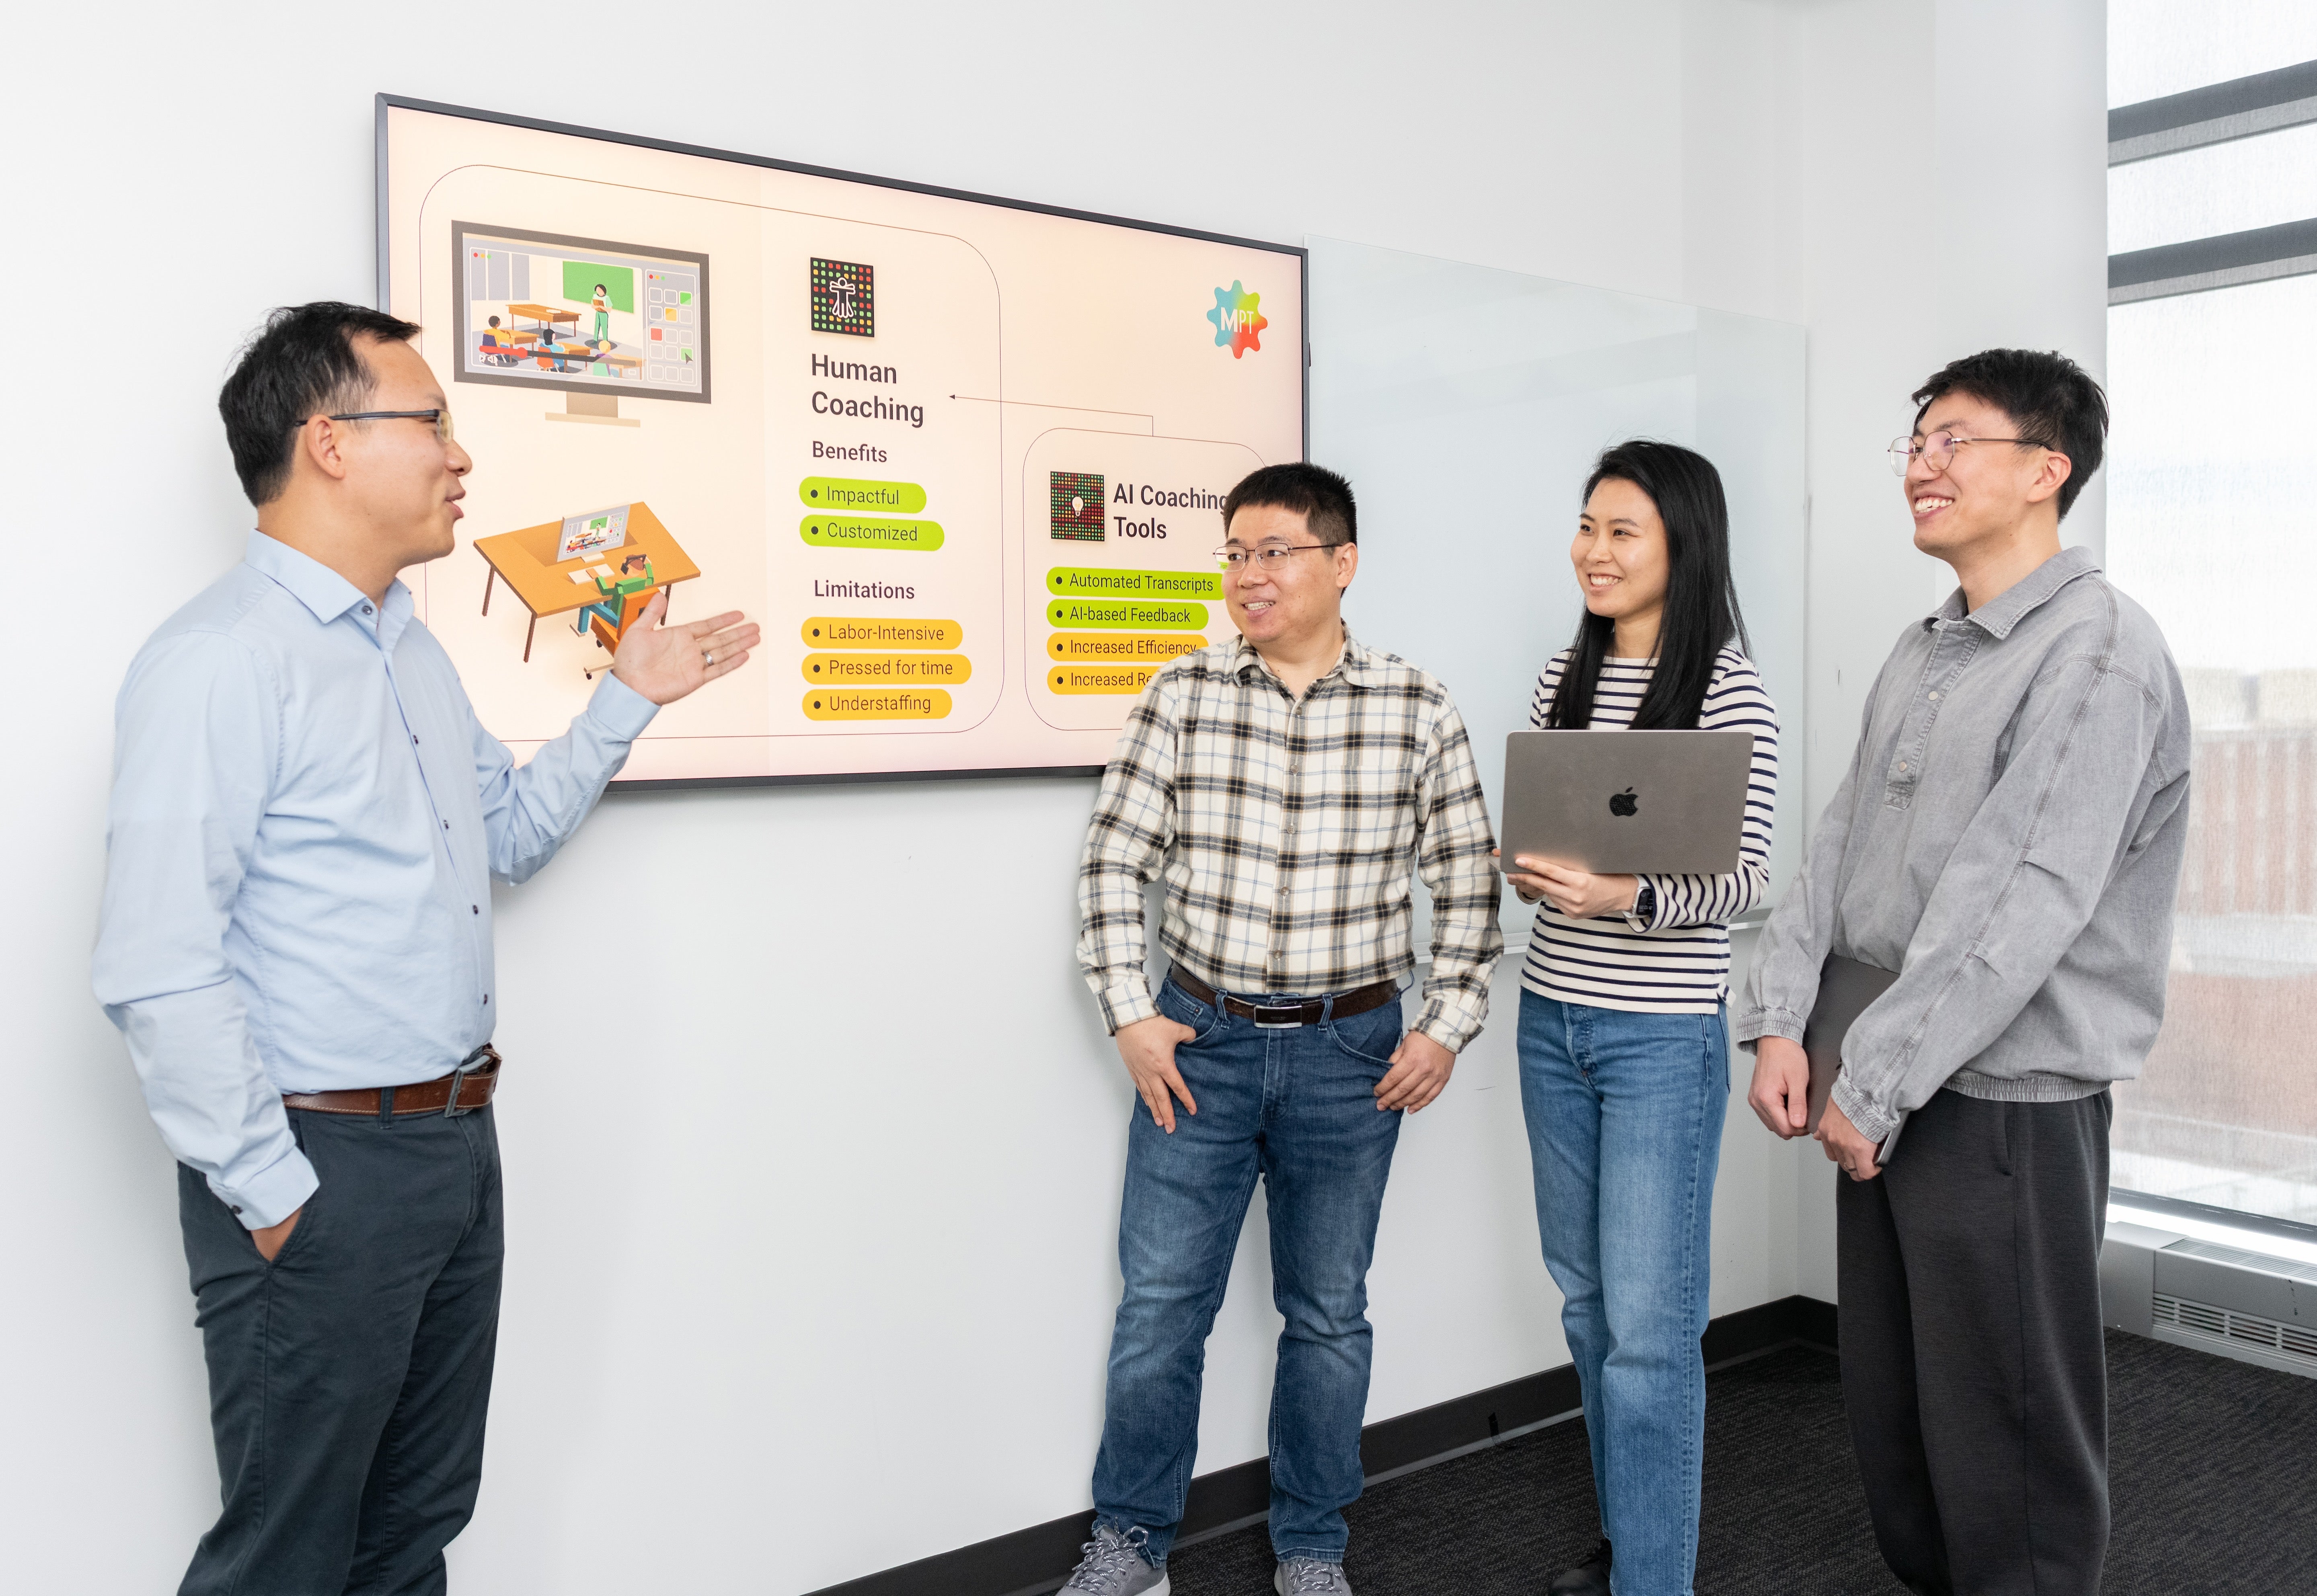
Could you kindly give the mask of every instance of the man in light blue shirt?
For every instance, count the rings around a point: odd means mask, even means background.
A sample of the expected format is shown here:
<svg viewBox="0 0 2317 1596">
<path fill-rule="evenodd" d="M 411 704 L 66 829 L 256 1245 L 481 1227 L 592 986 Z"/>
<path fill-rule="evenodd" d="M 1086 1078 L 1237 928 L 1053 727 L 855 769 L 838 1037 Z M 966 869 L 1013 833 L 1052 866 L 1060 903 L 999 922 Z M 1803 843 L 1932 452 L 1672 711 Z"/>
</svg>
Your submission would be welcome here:
<svg viewBox="0 0 2317 1596">
<path fill-rule="evenodd" d="M 478 1486 L 503 1254 L 498 1165 L 489 1100 L 498 1076 L 489 882 L 528 879 L 586 817 L 657 709 L 744 664 L 759 634 L 737 613 L 668 628 L 658 597 L 624 636 L 613 665 L 572 727 L 521 768 L 477 719 L 447 654 L 415 616 L 399 569 L 452 553 L 469 458 L 452 438 L 447 403 L 405 322 L 356 306 L 324 303 L 274 312 L 227 382 L 219 400 L 237 471 L 259 516 L 244 561 L 164 623 L 133 661 L 118 703 L 107 881 L 94 968 L 96 994 L 124 1035 L 162 1138 L 179 1160 L 181 1220 L 209 1366 L 224 1511 L 194 1555 L 182 1593 L 439 1592 L 445 1547 L 470 1517 Z"/>
</svg>

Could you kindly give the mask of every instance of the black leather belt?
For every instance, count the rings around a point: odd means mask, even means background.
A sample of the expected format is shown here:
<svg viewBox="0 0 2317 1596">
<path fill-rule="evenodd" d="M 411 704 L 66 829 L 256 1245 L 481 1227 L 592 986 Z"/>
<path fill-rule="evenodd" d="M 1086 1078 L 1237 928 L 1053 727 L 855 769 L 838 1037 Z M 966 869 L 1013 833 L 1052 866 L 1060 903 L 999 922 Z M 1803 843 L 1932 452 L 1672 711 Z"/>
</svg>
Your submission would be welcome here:
<svg viewBox="0 0 2317 1596">
<path fill-rule="evenodd" d="M 1259 1029 L 1285 1029 L 1320 1022 L 1329 1015 L 1328 999 L 1310 999 L 1300 1003 L 1267 1005 L 1253 1003 L 1236 997 L 1224 996 L 1220 1003 L 1226 1012 L 1251 1020 Z M 1399 986 L 1388 979 L 1340 994 L 1332 999 L 1332 1018 L 1344 1019 L 1376 1010 L 1399 998 Z M 1170 972 L 1170 978 L 1194 998 L 1211 1006 L 1217 1004 L 1217 994 L 1212 987 L 1177 965 Z"/>
</svg>

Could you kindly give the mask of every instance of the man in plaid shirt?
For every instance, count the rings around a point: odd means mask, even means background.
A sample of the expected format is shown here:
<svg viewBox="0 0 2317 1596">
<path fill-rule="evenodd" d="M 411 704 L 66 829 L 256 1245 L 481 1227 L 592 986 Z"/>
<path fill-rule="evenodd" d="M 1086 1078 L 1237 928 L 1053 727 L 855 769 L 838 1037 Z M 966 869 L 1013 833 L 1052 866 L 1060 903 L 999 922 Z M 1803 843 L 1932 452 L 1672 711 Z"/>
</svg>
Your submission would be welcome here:
<svg viewBox="0 0 2317 1596">
<path fill-rule="evenodd" d="M 1079 960 L 1147 1111 L 1132 1116 L 1119 1241 L 1124 1288 L 1109 1359 L 1105 1430 L 1094 1475 L 1095 1536 L 1065 1591 L 1105 1596 L 1165 1596 L 1165 1558 L 1182 1515 L 1195 1449 L 1203 1351 L 1257 1179 L 1266 1181 L 1276 1304 L 1284 1319 L 1273 1403 L 1270 1520 L 1279 1592 L 1346 1593 L 1344 1508 L 1361 1493 L 1359 1445 L 1372 1357 L 1364 1286 L 1400 1118 L 1433 1101 L 1486 1016 L 1491 973 L 1503 948 L 1490 826 L 1466 731 L 1443 687 L 1425 673 L 1349 638 L 1340 604 L 1357 567 L 1355 507 L 1348 483 L 1325 468 L 1298 462 L 1257 469 L 1225 500 L 1222 592 L 1240 637 L 1177 657 L 1150 682 L 1121 735 L 1096 805 L 1081 866 Z M 1400 984 L 1412 967 L 1410 876 L 1421 876 L 1432 896 L 1432 963 L 1415 1026 L 1403 1036 Z M 1155 876 L 1166 884 L 1161 941 L 1173 968 L 1154 1000 L 1145 976 L 1144 887 Z"/>
</svg>

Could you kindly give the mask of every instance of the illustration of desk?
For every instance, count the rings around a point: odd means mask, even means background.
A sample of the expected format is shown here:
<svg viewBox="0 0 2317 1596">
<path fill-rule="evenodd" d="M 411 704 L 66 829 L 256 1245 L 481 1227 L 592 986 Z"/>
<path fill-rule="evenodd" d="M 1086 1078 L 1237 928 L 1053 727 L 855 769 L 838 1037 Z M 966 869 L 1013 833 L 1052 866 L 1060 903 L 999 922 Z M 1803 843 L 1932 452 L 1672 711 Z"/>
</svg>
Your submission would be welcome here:
<svg viewBox="0 0 2317 1596">
<path fill-rule="evenodd" d="M 510 317 L 527 319 L 538 324 L 542 330 L 550 330 L 559 324 L 569 323 L 576 332 L 580 318 L 577 312 L 547 305 L 525 302 L 509 303 L 507 309 Z"/>
<path fill-rule="evenodd" d="M 614 352 L 615 346 L 606 345 L 603 350 L 585 342 L 559 343 L 528 334 L 535 341 L 513 353 L 518 358 L 534 359 L 540 367 L 568 374 L 582 372 L 593 367 L 604 368 L 601 373 L 634 379 L 640 378 L 643 363 L 640 356 Z M 487 358 L 493 352 L 483 350 Z"/>
<path fill-rule="evenodd" d="M 530 329 L 494 329 L 479 336 L 477 346 L 478 353 L 487 362 L 502 365 L 514 365 L 533 347 L 541 342 L 541 334 Z"/>
<path fill-rule="evenodd" d="M 640 552 L 649 558 L 659 592 L 669 593 L 678 583 L 700 576 L 700 570 L 644 502 L 630 504 L 626 544 L 616 549 L 600 550 L 557 564 L 552 560 L 563 528 L 560 520 L 476 539 L 473 546 L 489 566 L 481 612 L 487 616 L 494 583 L 503 579 L 531 613 L 523 658 L 528 662 L 539 618 L 572 612 L 600 598 L 594 582 L 573 583 L 570 575 L 594 564 L 616 564 L 628 554 Z"/>
</svg>

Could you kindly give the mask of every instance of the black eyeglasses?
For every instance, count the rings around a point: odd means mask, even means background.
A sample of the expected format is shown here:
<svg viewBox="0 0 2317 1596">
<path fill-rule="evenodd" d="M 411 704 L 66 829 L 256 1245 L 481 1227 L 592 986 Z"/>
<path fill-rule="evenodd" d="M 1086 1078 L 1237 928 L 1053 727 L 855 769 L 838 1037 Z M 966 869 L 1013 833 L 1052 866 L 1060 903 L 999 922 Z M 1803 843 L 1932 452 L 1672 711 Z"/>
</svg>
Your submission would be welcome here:
<svg viewBox="0 0 2317 1596">
<path fill-rule="evenodd" d="M 324 418 L 335 421 L 350 421 L 380 419 L 420 419 L 429 422 L 433 426 L 439 442 L 446 444 L 452 441 L 453 432 L 451 414 L 445 407 L 418 410 L 381 411 L 330 415 Z"/>
</svg>

